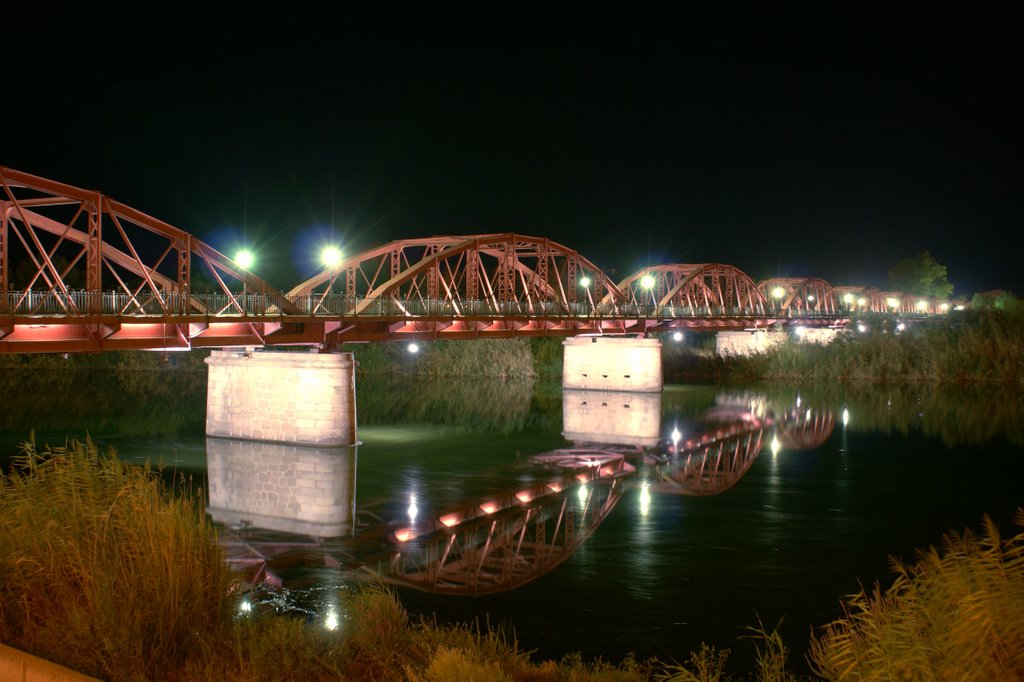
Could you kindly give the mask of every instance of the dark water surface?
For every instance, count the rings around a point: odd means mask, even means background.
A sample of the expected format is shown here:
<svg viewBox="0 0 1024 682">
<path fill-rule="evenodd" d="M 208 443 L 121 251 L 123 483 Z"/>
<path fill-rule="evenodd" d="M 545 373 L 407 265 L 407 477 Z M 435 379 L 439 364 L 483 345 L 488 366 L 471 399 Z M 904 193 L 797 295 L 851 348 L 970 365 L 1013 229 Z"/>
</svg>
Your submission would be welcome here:
<svg viewBox="0 0 1024 682">
<path fill-rule="evenodd" d="M 1010 535 L 1014 511 L 1024 504 L 1024 411 L 1019 393 L 990 388 L 783 386 L 668 386 L 662 394 L 646 396 L 562 391 L 557 385 L 492 381 L 358 381 L 359 446 L 353 448 L 299 449 L 205 438 L 205 377 L 181 372 L 4 372 L 0 400 L 0 460 L 7 461 L 34 428 L 37 442 L 55 444 L 86 435 L 130 461 L 161 463 L 173 474 L 192 475 L 210 491 L 210 512 L 232 539 L 236 560 L 248 550 L 250 574 L 284 584 L 278 589 L 257 588 L 244 603 L 301 613 L 323 625 L 345 627 L 338 586 L 401 565 L 406 582 L 448 591 L 491 592 L 507 570 L 516 588 L 482 596 L 437 594 L 401 587 L 400 595 L 413 613 L 436 613 L 440 621 L 485 621 L 514 631 L 522 647 L 553 659 L 571 651 L 615 661 L 629 653 L 681 661 L 703 641 L 733 649 L 736 661 L 749 661 L 754 644 L 740 640 L 758 620 L 781 627 L 799 670 L 811 629 L 840 615 L 839 599 L 864 584 L 888 580 L 889 555 L 912 559 L 916 549 L 940 542 L 947 529 L 977 528 L 987 513 Z M 531 458 L 575 445 L 601 449 L 620 462 L 618 473 L 583 485 L 575 480 L 591 452 L 556 470 Z M 440 555 L 449 544 L 481 571 L 460 587 L 415 570 L 428 551 Z M 537 536 L 560 547 L 564 555 L 544 570 L 533 569 L 527 548 Z M 324 500 L 304 507 L 289 496 L 293 488 L 313 479 Z M 469 523 L 445 527 L 438 519 L 452 510 Z M 519 503 L 513 493 L 540 489 L 544 495 Z M 490 500 L 508 507 L 492 516 L 479 511 Z"/>
</svg>

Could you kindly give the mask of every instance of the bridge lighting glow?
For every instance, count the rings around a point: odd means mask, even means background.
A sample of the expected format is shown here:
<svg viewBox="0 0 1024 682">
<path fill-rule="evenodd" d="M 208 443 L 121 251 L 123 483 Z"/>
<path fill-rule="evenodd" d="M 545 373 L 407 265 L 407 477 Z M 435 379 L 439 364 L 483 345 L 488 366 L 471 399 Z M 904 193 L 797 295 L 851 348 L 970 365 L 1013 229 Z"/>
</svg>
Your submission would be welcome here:
<svg viewBox="0 0 1024 682">
<path fill-rule="evenodd" d="M 811 410 L 809 407 L 806 411 L 805 416 L 805 421 L 809 421 L 811 418 Z"/>
<path fill-rule="evenodd" d="M 678 443 L 681 438 L 681 433 L 676 426 L 671 433 L 671 437 L 673 444 L 673 448 L 677 450 Z"/>
<path fill-rule="evenodd" d="M 410 522 L 415 522 L 419 510 L 417 505 L 416 496 L 414 495 L 410 495 L 410 502 L 407 511 L 408 517 L 409 515 Z"/>
<path fill-rule="evenodd" d="M 326 246 L 321 252 L 321 261 L 323 265 L 331 269 L 336 268 L 342 262 L 342 252 L 337 246 Z"/>
<path fill-rule="evenodd" d="M 887 305 L 892 308 L 895 309 L 899 307 L 900 303 L 899 299 L 894 297 L 890 297 L 886 299 Z"/>
<path fill-rule="evenodd" d="M 849 413 L 848 409 L 844 406 L 842 413 L 842 422 L 844 429 L 848 425 L 849 421 Z"/>
<path fill-rule="evenodd" d="M 244 269 L 249 270 L 253 264 L 255 260 L 254 254 L 249 249 L 243 249 L 237 253 L 234 260 L 238 265 Z"/>
<path fill-rule="evenodd" d="M 807 331 L 806 327 L 801 326 L 797 326 L 794 331 L 795 335 L 799 338 L 803 338 Z"/>
<path fill-rule="evenodd" d="M 846 293 L 843 297 L 843 302 L 848 305 L 852 304 L 854 302 L 855 298 L 852 293 Z"/>
<path fill-rule="evenodd" d="M 867 327 L 863 323 L 859 323 L 858 322 L 857 327 L 858 332 L 863 333 L 867 332 Z"/>
<path fill-rule="evenodd" d="M 896 330 L 899 331 L 903 331 L 905 328 L 905 323 L 901 322 L 897 324 Z"/>
<path fill-rule="evenodd" d="M 771 293 L 773 298 L 778 299 L 782 299 L 785 295 L 785 290 L 782 286 L 777 286 L 773 288 Z"/>
<path fill-rule="evenodd" d="M 858 306 L 862 307 L 866 306 L 867 303 L 866 298 L 860 297 L 862 298 L 858 298 L 857 302 Z"/>
<path fill-rule="evenodd" d="M 419 349 L 419 345 L 414 342 L 410 342 L 407 348 L 407 349 L 410 354 L 414 354 L 418 353 Z"/>
<path fill-rule="evenodd" d="M 580 506 L 586 504 L 588 497 L 589 490 L 585 484 L 580 486 L 577 495 Z"/>
<path fill-rule="evenodd" d="M 773 435 L 772 439 L 770 443 L 770 447 L 773 457 L 777 455 L 781 449 L 781 444 L 776 435 Z"/>
<path fill-rule="evenodd" d="M 683 340 L 683 333 L 680 331 L 675 331 L 672 337 L 674 341 L 679 342 Z"/>
<path fill-rule="evenodd" d="M 916 304 L 916 306 L 917 310 L 921 311 L 925 311 L 926 310 L 928 306 L 928 302 L 925 300 L 918 300 Z"/>
<path fill-rule="evenodd" d="M 813 301 L 815 300 L 815 296 L 813 294 L 809 294 L 806 298 L 807 301 Z"/>
<path fill-rule="evenodd" d="M 959 305 L 955 306 L 954 310 L 956 311 L 960 311 L 964 310 L 964 305 L 960 304 L 962 305 Z"/>
<path fill-rule="evenodd" d="M 651 501 L 650 486 L 646 482 L 642 484 L 639 501 L 640 505 L 640 515 L 646 517 L 649 513 Z"/>
<path fill-rule="evenodd" d="M 940 311 L 945 313 L 949 311 L 950 309 L 950 304 L 948 303 L 941 303 L 939 307 Z"/>
<path fill-rule="evenodd" d="M 239 605 L 239 613 L 250 613 L 252 610 L 252 603 L 247 599 L 243 599 Z"/>
<path fill-rule="evenodd" d="M 588 287 L 590 286 L 592 282 L 590 278 L 586 276 L 583 276 L 579 281 L 580 286 L 584 287 Z"/>
<path fill-rule="evenodd" d="M 339 625 L 339 619 L 338 615 L 336 611 L 332 609 L 328 613 L 325 619 L 324 626 L 327 630 L 332 631 L 336 630 Z"/>
<path fill-rule="evenodd" d="M 647 274 L 642 277 L 640 282 L 642 287 L 645 289 L 650 289 L 655 285 L 655 279 L 651 274 Z"/>
</svg>

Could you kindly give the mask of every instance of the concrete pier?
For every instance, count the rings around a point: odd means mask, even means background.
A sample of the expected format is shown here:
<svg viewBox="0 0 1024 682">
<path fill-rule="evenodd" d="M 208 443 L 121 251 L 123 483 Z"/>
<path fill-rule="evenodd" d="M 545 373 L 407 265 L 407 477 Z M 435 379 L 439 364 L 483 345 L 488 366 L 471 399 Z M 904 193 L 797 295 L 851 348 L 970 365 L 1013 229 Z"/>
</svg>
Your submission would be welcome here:
<svg viewBox="0 0 1024 682">
<path fill-rule="evenodd" d="M 760 331 L 724 331 L 716 333 L 716 351 L 718 355 L 738 355 L 745 356 L 764 352 L 785 342 L 789 337 L 788 333 L 783 331 Z"/>
<path fill-rule="evenodd" d="M 213 436 L 317 446 L 339 446 L 355 444 L 357 440 L 354 362 L 351 353 L 247 352 L 237 351 L 214 351 L 206 361 L 209 366 L 207 404 L 206 435 Z"/>
<path fill-rule="evenodd" d="M 660 339 L 617 337 L 569 337 L 563 343 L 563 387 L 567 389 L 592 389 L 608 391 L 645 392 L 661 392 L 663 387 L 661 356 L 661 343 Z"/>
</svg>

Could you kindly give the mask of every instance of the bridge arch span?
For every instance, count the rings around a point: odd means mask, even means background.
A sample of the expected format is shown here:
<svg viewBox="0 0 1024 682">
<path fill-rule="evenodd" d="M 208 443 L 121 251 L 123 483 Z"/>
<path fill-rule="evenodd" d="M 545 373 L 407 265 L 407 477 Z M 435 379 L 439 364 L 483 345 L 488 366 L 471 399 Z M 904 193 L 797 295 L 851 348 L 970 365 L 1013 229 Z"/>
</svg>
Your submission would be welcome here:
<svg viewBox="0 0 1024 682">
<path fill-rule="evenodd" d="M 396 241 L 346 257 L 336 270 L 320 272 L 288 292 L 290 297 L 308 296 L 322 305 L 333 281 L 343 275 L 344 283 L 338 287 L 353 314 L 414 315 L 446 310 L 458 317 L 494 315 L 596 314 L 598 300 L 611 300 L 613 309 L 622 296 L 614 283 L 601 269 L 572 249 L 546 238 L 507 233 L 481 235 L 445 236 Z"/>
<path fill-rule="evenodd" d="M 770 278 L 759 283 L 758 288 L 765 297 L 771 309 L 783 311 L 795 310 L 801 312 L 809 312 L 825 314 L 833 314 L 838 310 L 836 290 L 828 282 L 820 278 L 811 277 L 807 278 Z"/>
<path fill-rule="evenodd" d="M 677 306 L 692 314 L 698 310 L 712 310 L 740 309 L 755 314 L 763 314 L 765 309 L 764 297 L 750 277 L 736 266 L 717 263 L 697 264 L 665 264 L 639 270 L 619 282 L 616 288 L 622 292 L 624 303 L 628 305 L 665 307 Z"/>
</svg>

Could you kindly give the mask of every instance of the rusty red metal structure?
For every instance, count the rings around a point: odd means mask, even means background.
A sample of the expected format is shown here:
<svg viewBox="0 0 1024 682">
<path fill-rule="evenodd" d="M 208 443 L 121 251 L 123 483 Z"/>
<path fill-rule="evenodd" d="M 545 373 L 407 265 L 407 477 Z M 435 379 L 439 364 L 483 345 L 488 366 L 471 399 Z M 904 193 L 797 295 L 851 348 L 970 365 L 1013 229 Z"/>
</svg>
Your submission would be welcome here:
<svg viewBox="0 0 1024 682">
<path fill-rule="evenodd" d="M 835 289 L 823 279 L 810 277 L 812 278 L 772 278 L 759 283 L 758 288 L 767 300 L 769 309 L 787 313 L 800 312 L 829 316 L 834 315 L 840 310 Z"/>
<path fill-rule="evenodd" d="M 822 280 L 802 279 L 784 308 L 773 308 L 769 298 L 737 267 L 717 263 L 659 265 L 639 271 L 617 284 L 577 251 L 546 238 L 509 233 L 404 239 L 348 256 L 284 293 L 189 233 L 95 191 L 0 167 L 0 353 L 79 352 L 132 349 L 181 350 L 203 347 L 317 346 L 325 350 L 345 341 L 382 341 L 402 339 L 459 339 L 520 336 L 641 335 L 681 328 L 724 330 L 794 324 L 844 326 L 852 311 L 835 305 L 835 294 Z M 882 306 L 876 313 L 921 314 L 912 302 L 895 311 Z"/>
<path fill-rule="evenodd" d="M 434 513 L 433 517 L 419 526 L 398 528 L 394 533 L 394 552 L 367 569 L 375 579 L 424 591 L 461 596 L 477 596 L 512 590 L 540 577 L 562 563 L 591 536 L 619 501 L 624 491 L 624 481 L 636 471 L 621 454 L 597 450 L 576 449 L 557 451 L 531 460 L 570 472 L 548 478 L 521 490 L 498 495 Z"/>
</svg>

